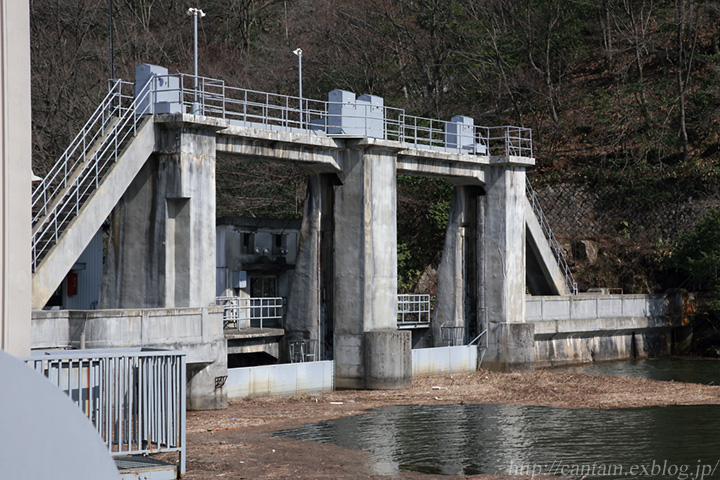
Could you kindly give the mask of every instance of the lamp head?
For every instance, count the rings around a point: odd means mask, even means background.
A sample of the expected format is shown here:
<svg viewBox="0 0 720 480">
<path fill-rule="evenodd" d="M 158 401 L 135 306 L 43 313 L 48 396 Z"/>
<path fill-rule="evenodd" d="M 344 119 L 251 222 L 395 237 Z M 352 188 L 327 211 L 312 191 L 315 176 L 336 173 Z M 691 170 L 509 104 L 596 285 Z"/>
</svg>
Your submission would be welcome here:
<svg viewBox="0 0 720 480">
<path fill-rule="evenodd" d="M 187 12 L 186 12 L 188 16 L 191 16 L 195 15 L 199 16 L 199 19 L 207 15 L 200 9 L 190 7 L 192 8 L 188 8 Z"/>
<path fill-rule="evenodd" d="M 293 51 L 294 54 L 298 56 L 302 56 L 302 52 L 303 53 L 301 48 L 297 48 L 297 49 Z"/>
</svg>

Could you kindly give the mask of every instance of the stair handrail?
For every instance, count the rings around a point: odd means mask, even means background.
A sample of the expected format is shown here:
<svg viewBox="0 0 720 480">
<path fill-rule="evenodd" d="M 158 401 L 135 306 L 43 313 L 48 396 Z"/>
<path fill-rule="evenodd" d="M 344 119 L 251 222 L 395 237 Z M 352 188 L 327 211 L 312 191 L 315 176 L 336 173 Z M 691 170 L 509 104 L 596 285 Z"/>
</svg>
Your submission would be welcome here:
<svg viewBox="0 0 720 480">
<path fill-rule="evenodd" d="M 136 93 L 133 100 L 127 108 L 122 107 L 122 98 L 129 98 L 122 95 L 122 85 L 128 83 L 118 80 L 113 88 L 114 93 L 108 94 L 96 111 L 108 106 L 107 99 L 119 104 L 112 109 L 119 114 L 118 121 L 113 124 L 106 122 L 102 130 L 107 130 L 106 134 L 98 137 L 101 141 L 95 150 L 91 152 L 93 145 L 87 145 L 83 153 L 87 159 L 81 163 L 75 162 L 78 173 L 70 171 L 64 189 L 56 189 L 55 194 L 61 197 L 57 199 L 50 197 L 46 203 L 54 203 L 34 226 L 32 235 L 33 271 L 36 270 L 42 255 L 52 247 L 59 239 L 61 227 L 66 220 L 79 214 L 81 197 L 91 189 L 96 189 L 100 182 L 99 174 L 110 160 L 117 161 L 119 148 L 130 134 L 135 135 L 139 124 L 147 113 L 152 113 L 152 110 L 139 112 L 137 107 L 152 93 L 152 82 L 148 82 L 140 91 Z M 39 246 L 39 241 L 47 236 L 49 232 L 53 235 L 43 244 Z M 94 175 L 94 181 L 82 188 L 86 180 Z M 75 207 L 68 211 L 64 209 L 73 201 Z M 132 129 L 124 130 L 131 123 Z M 121 139 L 121 132 L 125 132 Z M 109 151 L 111 155 L 106 155 Z"/>
<path fill-rule="evenodd" d="M 567 261 L 564 251 L 557 240 L 541 207 L 536 193 L 532 187 L 529 178 L 526 177 L 526 192 L 534 213 L 538 219 L 542 230 L 547 240 L 559 266 L 564 276 L 566 285 L 573 296 L 578 294 L 578 287 Z"/>
<path fill-rule="evenodd" d="M 106 129 L 109 123 L 116 115 L 122 107 L 122 87 L 124 82 L 118 80 L 111 83 L 107 94 L 58 160 L 36 185 L 32 193 L 33 225 L 47 213 L 48 205 L 67 184 L 78 164 L 86 160 L 88 151 L 99 137 L 105 134 Z M 42 201 L 41 207 L 36 212 L 36 206 Z"/>
</svg>

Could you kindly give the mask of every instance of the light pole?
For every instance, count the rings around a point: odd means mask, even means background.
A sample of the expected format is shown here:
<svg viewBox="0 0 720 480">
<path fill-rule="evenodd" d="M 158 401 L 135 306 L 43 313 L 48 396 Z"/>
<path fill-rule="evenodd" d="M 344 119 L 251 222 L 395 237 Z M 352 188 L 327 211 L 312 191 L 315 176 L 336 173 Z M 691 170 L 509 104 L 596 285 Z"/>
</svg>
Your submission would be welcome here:
<svg viewBox="0 0 720 480">
<path fill-rule="evenodd" d="M 110 45 L 110 79 L 113 80 L 115 79 L 114 74 L 114 43 L 113 20 L 113 0 L 109 0 L 109 23 Z"/>
<path fill-rule="evenodd" d="M 302 55 L 303 53 L 301 48 L 298 48 L 292 52 L 298 57 L 299 75 L 299 106 L 300 106 L 299 110 L 300 118 L 299 127 L 303 129 L 303 102 L 302 97 L 303 99 L 302 84 Z"/>
<path fill-rule="evenodd" d="M 197 39 L 198 35 L 197 31 L 198 29 L 198 17 L 201 18 L 205 16 L 205 13 L 200 9 L 191 7 L 187 11 L 187 16 L 194 16 L 194 85 L 195 95 L 194 102 L 197 103 L 198 79 L 198 43 Z"/>
</svg>

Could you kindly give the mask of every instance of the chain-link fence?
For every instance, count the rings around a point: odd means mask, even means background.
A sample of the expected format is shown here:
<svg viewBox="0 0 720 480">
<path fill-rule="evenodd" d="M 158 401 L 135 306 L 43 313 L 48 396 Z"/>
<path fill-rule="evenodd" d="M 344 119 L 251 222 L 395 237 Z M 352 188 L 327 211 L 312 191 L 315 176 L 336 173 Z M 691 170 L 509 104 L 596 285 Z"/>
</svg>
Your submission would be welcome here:
<svg viewBox="0 0 720 480">
<path fill-rule="evenodd" d="M 622 194 L 619 189 L 611 185 L 596 185 L 576 183 L 568 183 L 544 186 L 536 189 L 540 202 L 554 232 L 561 238 L 620 237 L 643 243 L 670 242 L 674 240 L 683 232 L 693 228 L 707 211 L 714 208 L 720 208 L 720 192 L 709 189 L 704 196 L 697 196 L 697 188 L 690 188 L 681 181 L 674 185 L 666 186 L 664 191 L 653 199 L 630 197 Z"/>
</svg>

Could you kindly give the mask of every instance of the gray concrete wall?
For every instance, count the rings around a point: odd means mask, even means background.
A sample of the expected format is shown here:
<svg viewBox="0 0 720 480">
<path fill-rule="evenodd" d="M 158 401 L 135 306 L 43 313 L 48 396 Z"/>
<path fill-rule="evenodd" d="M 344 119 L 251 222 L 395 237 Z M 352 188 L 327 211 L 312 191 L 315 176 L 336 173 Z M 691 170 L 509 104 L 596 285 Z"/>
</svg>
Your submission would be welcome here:
<svg viewBox="0 0 720 480">
<path fill-rule="evenodd" d="M 526 298 L 526 320 L 541 325 L 546 322 L 555 322 L 592 319 L 648 317 L 660 317 L 675 313 L 679 308 L 678 302 L 683 301 L 675 296 L 670 297 L 662 294 L 650 295 L 639 294 L 635 295 L 614 295 L 581 294 L 577 295 L 545 296 L 530 296 Z M 539 327 L 541 331 L 546 327 Z"/>
<path fill-rule="evenodd" d="M 156 153 L 144 165 L 113 212 L 111 236 L 100 304 L 101 308 L 133 308 L 200 307 L 214 304 L 215 294 L 215 200 L 215 130 L 203 125 L 186 124 L 170 125 L 163 124 L 157 127 Z"/>
<path fill-rule="evenodd" d="M 466 291 L 466 261 L 474 262 L 474 259 L 466 259 L 464 253 L 466 241 L 473 241 L 466 238 L 466 223 L 476 221 L 476 218 L 467 218 L 467 195 L 465 186 L 456 186 L 453 192 L 441 261 L 438 274 L 438 281 L 436 302 L 432 320 L 432 330 L 433 346 L 438 347 L 442 346 L 441 326 L 454 326 L 465 327 L 467 312 L 465 306 L 465 300 L 466 294 L 473 295 Z"/>
<path fill-rule="evenodd" d="M 298 363 L 252 367 L 232 368 L 228 369 L 227 389 L 229 398 L 240 398 L 270 395 L 297 395 L 334 390 L 334 361 L 318 361 L 314 362 Z M 442 347 L 413 350 L 411 356 L 413 376 L 435 375 L 444 373 L 471 372 L 477 370 L 478 354 L 478 346 L 459 346 L 457 347 Z"/>
<path fill-rule="evenodd" d="M 288 301 L 285 328 L 284 346 L 288 341 L 307 340 L 319 340 L 321 335 L 320 324 L 320 234 L 323 208 L 322 201 L 323 196 L 321 179 L 319 174 L 309 174 L 300 235 L 299 250 Z"/>
<path fill-rule="evenodd" d="M 406 356 L 410 355 L 410 333 L 406 331 L 397 336 L 397 268 L 396 185 L 395 151 L 391 148 L 384 148 L 358 141 L 352 147 L 341 152 L 342 180 L 343 184 L 336 189 L 334 210 L 335 230 L 334 280 L 335 284 L 334 298 L 336 386 L 340 388 L 365 388 L 369 381 L 373 388 L 379 388 L 384 380 L 389 385 L 408 384 L 412 376 L 408 369 L 409 359 L 382 353 L 382 349 L 389 348 Z M 383 371 L 367 371 L 379 365 L 367 355 L 384 355 L 388 363 L 383 366 Z"/>
<path fill-rule="evenodd" d="M 478 366 L 478 354 L 479 350 L 476 345 L 466 346 L 438 347 L 433 348 L 415 349 L 412 352 L 412 364 L 413 376 L 431 375 L 444 373 L 465 372 L 472 372 L 477 370 Z"/>
<path fill-rule="evenodd" d="M 222 306 L 201 308 L 152 309 L 104 310 L 77 311 L 63 310 L 33 312 L 32 329 L 32 349 L 77 349 L 83 346 L 88 349 L 128 347 L 153 347 L 180 350 L 187 352 L 188 374 L 188 409 L 198 410 L 224 408 L 227 403 L 227 392 L 222 388 L 215 388 L 215 378 L 227 375 L 227 350 L 222 323 Z"/>
<path fill-rule="evenodd" d="M 31 122 L 29 6 L 27 1 L 0 0 L 0 94 L 0 216 L 0 290 L 0 349 L 15 355 L 28 355 L 30 348 L 31 329 L 30 325 L 31 297 L 31 190 Z"/>
<path fill-rule="evenodd" d="M 484 365 L 489 368 L 500 369 L 531 368 L 534 358 L 532 354 L 532 330 L 523 325 L 525 321 L 525 296 L 526 266 L 525 251 L 526 245 L 525 216 L 525 168 L 508 164 L 499 164 L 487 170 L 486 178 L 483 232 L 483 277 L 484 305 L 488 328 L 487 353 Z"/>
<path fill-rule="evenodd" d="M 553 366 L 574 365 L 597 362 L 626 360 L 636 358 L 649 358 L 665 356 L 673 353 L 673 328 L 648 329 L 640 328 L 633 332 L 625 333 L 602 332 L 594 334 L 590 333 L 579 334 L 575 336 L 547 337 L 535 338 L 535 348 L 536 366 L 543 367 Z"/>
<path fill-rule="evenodd" d="M 578 295 L 527 297 L 527 321 L 534 326 L 536 366 L 564 365 L 668 355 L 681 346 L 674 345 L 674 334 L 686 328 L 681 314 L 683 299 L 680 295 L 605 295 L 582 294 Z"/>
</svg>

